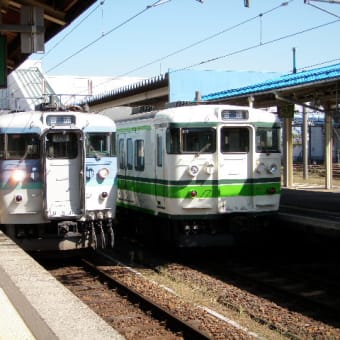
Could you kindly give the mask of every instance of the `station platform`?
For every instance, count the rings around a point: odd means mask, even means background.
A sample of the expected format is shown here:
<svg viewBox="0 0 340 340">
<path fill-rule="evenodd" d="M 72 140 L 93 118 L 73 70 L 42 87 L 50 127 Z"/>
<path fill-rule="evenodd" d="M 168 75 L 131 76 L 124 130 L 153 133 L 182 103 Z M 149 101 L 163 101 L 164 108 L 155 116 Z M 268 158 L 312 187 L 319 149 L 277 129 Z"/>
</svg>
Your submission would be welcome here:
<svg viewBox="0 0 340 340">
<path fill-rule="evenodd" d="M 32 258 L 4 234 L 0 230 L 0 340 L 59 339 L 81 340 L 89 339 L 125 339 L 123 337 L 60 283 Z"/>
<path fill-rule="evenodd" d="M 316 209 L 327 211 L 340 211 L 340 186 L 335 186 L 331 189 L 325 189 L 323 185 L 301 184 L 295 184 L 293 187 L 289 188 L 282 187 L 281 204 L 284 205 L 295 205 L 307 208 L 311 208 Z"/>
<path fill-rule="evenodd" d="M 335 186 L 330 190 L 321 185 L 314 185 L 298 184 L 290 188 L 282 188 L 279 213 L 278 216 L 280 221 L 291 222 L 295 225 L 301 226 L 304 230 L 308 231 L 308 230 L 337 237 L 340 237 L 340 186 Z"/>
</svg>

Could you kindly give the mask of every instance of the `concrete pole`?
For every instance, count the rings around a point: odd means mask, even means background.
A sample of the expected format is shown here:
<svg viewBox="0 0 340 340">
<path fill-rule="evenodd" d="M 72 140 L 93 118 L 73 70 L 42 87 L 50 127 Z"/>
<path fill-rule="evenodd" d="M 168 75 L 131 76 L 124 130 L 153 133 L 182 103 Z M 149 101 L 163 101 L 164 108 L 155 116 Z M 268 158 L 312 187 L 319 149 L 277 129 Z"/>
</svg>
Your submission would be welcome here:
<svg viewBox="0 0 340 340">
<path fill-rule="evenodd" d="M 331 189 L 332 187 L 332 166 L 333 168 L 332 160 L 332 143 L 333 139 L 332 132 L 332 116 L 330 110 L 330 105 L 326 105 L 324 106 L 325 110 L 325 148 L 324 152 L 325 156 L 324 158 L 325 174 L 325 188 L 327 189 Z"/>
<path fill-rule="evenodd" d="M 283 147 L 283 161 L 284 165 L 283 178 L 283 185 L 288 188 L 293 186 L 293 151 L 292 128 L 292 118 L 284 118 L 284 124 Z"/>
<path fill-rule="evenodd" d="M 308 179 L 308 114 L 305 107 L 303 107 L 303 132 L 302 136 L 303 142 L 303 177 L 304 179 Z"/>
</svg>

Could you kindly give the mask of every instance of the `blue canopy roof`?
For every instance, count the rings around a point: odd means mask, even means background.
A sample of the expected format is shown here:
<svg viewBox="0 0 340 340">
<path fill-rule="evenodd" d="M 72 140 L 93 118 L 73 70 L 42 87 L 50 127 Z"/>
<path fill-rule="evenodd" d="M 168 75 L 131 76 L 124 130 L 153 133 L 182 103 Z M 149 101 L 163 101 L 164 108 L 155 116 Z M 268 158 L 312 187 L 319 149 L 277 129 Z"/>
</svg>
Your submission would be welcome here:
<svg viewBox="0 0 340 340">
<path fill-rule="evenodd" d="M 340 64 L 335 64 L 335 65 L 319 68 L 307 71 L 300 72 L 286 75 L 259 83 L 244 87 L 234 89 L 230 89 L 202 96 L 203 101 L 215 100 L 219 100 L 219 99 L 258 93 L 264 92 L 290 87 L 308 85 L 306 84 L 316 83 L 324 81 L 339 78 L 340 80 Z"/>
</svg>

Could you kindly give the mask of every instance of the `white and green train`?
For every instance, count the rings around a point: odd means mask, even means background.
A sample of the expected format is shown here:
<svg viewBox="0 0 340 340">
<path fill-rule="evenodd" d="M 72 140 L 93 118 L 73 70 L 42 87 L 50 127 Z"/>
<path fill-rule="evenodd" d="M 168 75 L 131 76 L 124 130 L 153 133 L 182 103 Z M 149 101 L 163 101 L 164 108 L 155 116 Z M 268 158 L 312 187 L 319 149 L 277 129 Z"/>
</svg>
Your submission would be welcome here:
<svg viewBox="0 0 340 340">
<path fill-rule="evenodd" d="M 278 211 L 280 198 L 280 166 L 281 162 L 280 143 L 280 122 L 276 115 L 266 111 L 253 108 L 227 105 L 190 105 L 140 113 L 131 112 L 127 113 L 119 112 L 111 116 L 117 127 L 117 150 L 118 172 L 117 217 L 127 216 L 129 220 L 125 225 L 150 237 L 161 236 L 162 240 L 170 241 L 180 246 L 190 246 L 222 244 L 228 240 L 232 232 L 245 225 L 240 225 L 240 220 L 248 226 L 252 218 Z"/>
</svg>

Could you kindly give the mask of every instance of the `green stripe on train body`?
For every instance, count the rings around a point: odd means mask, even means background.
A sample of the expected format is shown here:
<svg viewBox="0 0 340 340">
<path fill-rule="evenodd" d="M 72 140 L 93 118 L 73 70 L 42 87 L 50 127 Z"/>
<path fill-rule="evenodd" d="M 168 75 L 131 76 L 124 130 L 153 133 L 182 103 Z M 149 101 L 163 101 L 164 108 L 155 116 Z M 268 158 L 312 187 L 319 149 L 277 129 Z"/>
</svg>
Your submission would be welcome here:
<svg viewBox="0 0 340 340">
<path fill-rule="evenodd" d="M 260 182 L 240 181 L 221 181 L 221 184 L 217 181 L 204 181 L 204 185 L 201 181 L 190 181 L 186 184 L 174 184 L 174 182 L 170 182 L 162 181 L 162 183 L 156 183 L 149 180 L 145 181 L 139 178 L 134 180 L 130 179 L 126 179 L 118 178 L 118 186 L 119 190 L 127 190 L 133 192 L 169 198 L 191 198 L 191 191 L 197 191 L 197 198 L 212 198 L 238 196 L 251 196 L 268 195 L 270 190 L 273 190 L 278 195 L 281 191 L 280 178 L 271 178 L 265 183 L 262 178 Z"/>
</svg>

